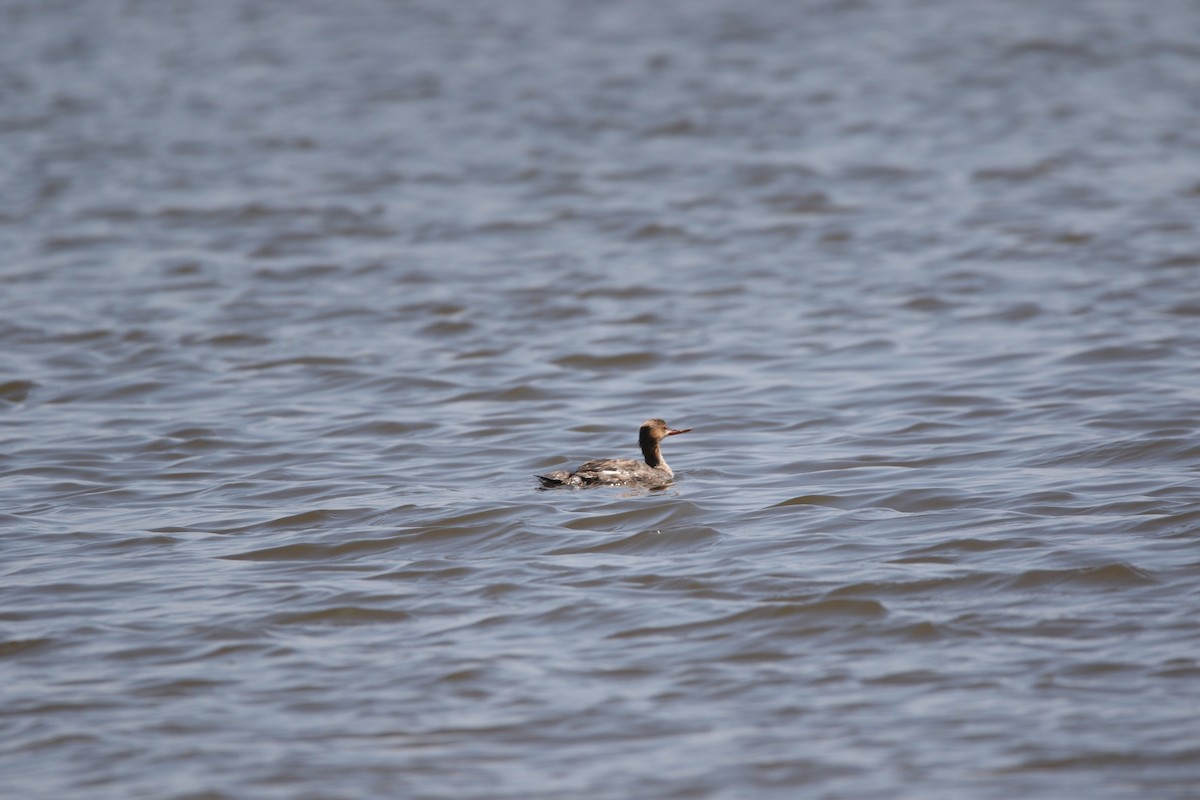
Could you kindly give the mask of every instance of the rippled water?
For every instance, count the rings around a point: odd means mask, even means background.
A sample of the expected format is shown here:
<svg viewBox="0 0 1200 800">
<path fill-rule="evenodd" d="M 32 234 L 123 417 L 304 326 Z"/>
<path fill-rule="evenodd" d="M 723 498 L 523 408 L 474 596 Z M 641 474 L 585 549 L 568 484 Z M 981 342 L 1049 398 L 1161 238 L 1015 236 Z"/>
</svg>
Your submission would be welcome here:
<svg viewBox="0 0 1200 800">
<path fill-rule="evenodd" d="M 1200 9 L 1193 2 L 608 2 L 0 2 L 0 425 L 0 764 L 6 796 L 114 798 L 1064 798 L 1195 798 L 1200 779 L 1200 369 Z M 540 491 L 532 474 L 597 457 L 636 455 L 636 425 L 651 415 L 695 431 L 665 444 L 679 481 L 667 491 Z"/>
</svg>

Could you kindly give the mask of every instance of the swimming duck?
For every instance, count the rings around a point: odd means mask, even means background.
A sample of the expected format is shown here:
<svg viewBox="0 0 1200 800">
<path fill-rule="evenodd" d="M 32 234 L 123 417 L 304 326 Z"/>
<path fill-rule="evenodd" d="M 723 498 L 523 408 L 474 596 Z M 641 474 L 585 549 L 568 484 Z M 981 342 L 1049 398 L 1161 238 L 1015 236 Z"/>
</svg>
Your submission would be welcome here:
<svg viewBox="0 0 1200 800">
<path fill-rule="evenodd" d="M 616 485 L 655 487 L 667 485 L 673 481 L 674 474 L 661 454 L 660 443 L 666 437 L 688 432 L 692 429 L 671 429 L 664 420 L 656 418 L 645 421 L 639 428 L 639 444 L 645 461 L 630 459 L 601 459 L 585 462 L 573 471 L 561 470 L 537 476 L 544 488 L 609 486 Z"/>
</svg>

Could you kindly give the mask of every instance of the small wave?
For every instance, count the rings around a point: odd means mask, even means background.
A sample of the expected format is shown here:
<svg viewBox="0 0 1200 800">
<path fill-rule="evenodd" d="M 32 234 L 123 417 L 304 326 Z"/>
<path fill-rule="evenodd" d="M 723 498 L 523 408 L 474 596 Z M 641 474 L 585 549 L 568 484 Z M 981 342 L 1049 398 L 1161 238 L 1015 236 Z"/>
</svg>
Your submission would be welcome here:
<svg viewBox="0 0 1200 800">
<path fill-rule="evenodd" d="M 1200 457 L 1200 443 L 1180 436 L 1107 442 L 1080 447 L 1074 446 L 1059 448 L 1041 460 L 1032 462 L 1034 466 L 1109 466 L 1118 467 L 1145 463 L 1159 465 L 1166 463 L 1194 464 Z"/>
<path fill-rule="evenodd" d="M 104 245 L 115 244 L 121 241 L 119 237 L 108 235 L 59 235 L 48 237 L 43 244 L 44 250 L 49 253 L 55 253 L 64 251 L 85 250 L 94 250 Z"/>
<path fill-rule="evenodd" d="M 996 573 L 976 573 L 927 578 L 907 581 L 869 581 L 837 587 L 829 592 L 829 597 L 856 596 L 885 596 L 908 597 L 948 596 L 965 593 L 973 594 L 985 589 L 998 588 L 1005 582 L 1006 576 Z"/>
<path fill-rule="evenodd" d="M 567 521 L 563 527 L 572 530 L 601 531 L 615 532 L 627 530 L 633 527 L 644 529 L 651 526 L 666 526 L 691 519 L 703 514 L 702 509 L 694 503 L 686 501 L 679 502 L 636 506 L 623 508 L 619 511 L 608 514 L 592 514 Z"/>
<path fill-rule="evenodd" d="M 319 367 L 352 366 L 356 364 L 357 360 L 352 358 L 328 356 L 312 356 L 300 356 L 256 362 L 237 366 L 235 369 L 246 371 L 270 370 L 289 367 Z"/>
<path fill-rule="evenodd" d="M 661 530 L 652 530 L 644 531 L 612 541 L 579 547 L 570 547 L 552 551 L 551 555 L 558 555 L 580 553 L 618 553 L 628 555 L 662 554 L 667 553 L 692 552 L 710 547 L 720 539 L 721 535 L 716 529 L 705 526 L 696 526 Z"/>
<path fill-rule="evenodd" d="M 1188 317 L 1200 316 L 1200 301 L 1194 300 L 1188 300 L 1172 306 L 1167 309 L 1168 313 L 1179 316 L 1190 316 Z"/>
<path fill-rule="evenodd" d="M 1003 56 L 1008 59 L 1017 59 L 1035 57 L 1043 57 L 1051 59 L 1086 62 L 1090 66 L 1097 66 L 1109 60 L 1107 53 L 1093 48 L 1083 43 L 1035 37 L 1013 43 L 1004 49 Z"/>
<path fill-rule="evenodd" d="M 923 312 L 936 312 L 948 310 L 956 307 L 958 304 L 949 301 L 935 295 L 921 295 L 910 299 L 901 304 L 901 307 L 907 310 Z"/>
<path fill-rule="evenodd" d="M 678 137 L 695 136 L 705 133 L 706 129 L 700 124 L 686 118 L 680 118 L 652 126 L 644 130 L 642 135 L 648 138 L 661 137 Z"/>
<path fill-rule="evenodd" d="M 855 207 L 834 202 L 825 192 L 814 192 L 806 194 L 781 194 L 764 198 L 764 202 L 778 213 L 784 214 L 806 216 L 819 216 L 848 214 L 858 211 Z"/>
<path fill-rule="evenodd" d="M 171 681 L 157 681 L 134 688 L 132 692 L 133 696 L 144 698 L 177 698 L 210 693 L 224 686 L 228 685 L 228 681 L 211 680 L 192 678 L 185 678 Z"/>
<path fill-rule="evenodd" d="M 425 581 L 440 581 L 456 580 L 470 576 L 476 572 L 475 568 L 464 565 L 436 559 L 429 559 L 410 563 L 401 568 L 371 576 L 373 580 L 382 580 L 395 581 L 407 583 Z"/>
<path fill-rule="evenodd" d="M 419 330 L 421 336 L 440 338 L 452 337 L 471 332 L 477 328 L 475 323 L 467 319 L 455 319 L 453 320 L 440 320 L 430 323 Z"/>
<path fill-rule="evenodd" d="M 930 670 L 911 670 L 893 673 L 877 677 L 865 679 L 864 683 L 871 685 L 896 686 L 910 686 L 942 683 L 946 678 L 945 674 Z"/>
<path fill-rule="evenodd" d="M 714 628 L 731 629 L 762 624 L 773 624 L 798 618 L 811 621 L 814 626 L 811 631 L 827 629 L 833 622 L 843 623 L 846 619 L 863 618 L 871 619 L 885 616 L 888 612 L 886 606 L 878 600 L 859 598 L 828 597 L 806 602 L 774 602 L 761 604 L 753 608 L 713 619 L 667 626 L 649 626 L 630 629 L 611 634 L 609 638 L 635 638 L 645 636 L 674 635 L 690 633 Z M 798 632 L 789 628 L 790 633 Z M 811 632 L 807 627 L 804 632 Z"/>
<path fill-rule="evenodd" d="M 643 350 L 609 355 L 593 355 L 585 353 L 576 353 L 553 360 L 555 365 L 594 371 L 604 371 L 623 370 L 654 365 L 663 359 L 661 354 L 655 351 L 647 351 Z"/>
<path fill-rule="evenodd" d="M 40 651 L 51 647 L 56 643 L 54 639 L 46 638 L 31 638 L 29 639 L 16 639 L 0 641 L 0 659 L 16 657 L 23 655 Z"/>
<path fill-rule="evenodd" d="M 1043 541 L 1027 537 L 1018 537 L 1006 536 L 1002 538 L 990 539 L 969 538 L 951 539 L 905 551 L 905 555 L 912 555 L 976 553 L 982 553 L 997 550 L 1036 548 L 1046 546 Z"/>
<path fill-rule="evenodd" d="M 1129 588 L 1157 584 L 1158 580 L 1151 574 L 1134 566 L 1122 562 L 1104 565 L 1063 569 L 1042 569 L 1025 571 L 1010 581 L 1010 587 L 1025 590 L 1059 588 L 1104 589 Z"/>
<path fill-rule="evenodd" d="M 1189 269 L 1200 267 L 1200 253 L 1181 253 L 1157 260 L 1152 266 L 1157 269 L 1176 269 L 1178 268 Z"/>
<path fill-rule="evenodd" d="M 184 344 L 201 344 L 221 348 L 242 348 L 266 346 L 273 341 L 267 336 L 237 332 L 229 332 L 230 333 L 204 335 L 204 337 L 189 336 L 184 338 Z"/>
<path fill-rule="evenodd" d="M 1125 662 L 1105 661 L 1088 661 L 1088 662 L 1072 664 L 1061 669 L 1058 674 L 1065 676 L 1081 678 L 1110 675 L 1116 673 L 1136 673 L 1142 670 L 1142 665 Z"/>
<path fill-rule="evenodd" d="M 406 422 L 391 420 L 371 420 L 364 422 L 352 424 L 330 430 L 327 435 L 334 437 L 367 437 L 385 439 L 402 436 L 428 429 L 430 425 L 426 422 Z"/>
<path fill-rule="evenodd" d="M 224 556 L 228 560 L 255 561 L 301 561 L 328 562 L 357 555 L 388 550 L 398 546 L 409 537 L 386 537 L 384 538 L 357 540 L 332 544 L 304 542 L 255 549 Z"/>
<path fill-rule="evenodd" d="M 979 498 L 964 493 L 931 488 L 923 489 L 905 490 L 891 494 L 874 501 L 872 505 L 905 513 L 917 513 L 975 507 L 979 506 Z"/>
<path fill-rule="evenodd" d="M 1132 531 L 1143 533 L 1158 533 L 1170 536 L 1181 536 L 1192 537 L 1200 528 L 1200 508 L 1174 513 L 1165 512 L 1160 515 L 1153 515 L 1133 526 Z"/>
<path fill-rule="evenodd" d="M 1188 658 L 1171 658 L 1162 667 L 1153 673 L 1155 677 L 1178 678 L 1194 681 L 1200 678 L 1200 665 L 1196 660 Z"/>
<path fill-rule="evenodd" d="M 386 609 L 357 606 L 337 606 L 304 612 L 290 612 L 274 615 L 270 620 L 273 624 L 284 625 L 334 625 L 338 626 L 391 623 L 405 621 L 411 617 L 407 612 L 397 609 Z"/>
<path fill-rule="evenodd" d="M 975 171 L 972 175 L 973 180 L 981 182 L 999 181 L 1016 183 L 1034 180 L 1059 169 L 1062 165 L 1061 160 L 1051 158 L 1025 165 L 983 168 Z"/>
<path fill-rule="evenodd" d="M 633 241 L 643 241 L 670 238 L 685 238 L 689 236 L 687 229 L 681 226 L 658 223 L 646 223 L 635 228 L 628 233 L 628 238 Z"/>
<path fill-rule="evenodd" d="M 995 774 L 1008 774 L 1028 772 L 1084 770 L 1088 772 L 1103 771 L 1114 771 L 1133 767 L 1143 771 L 1152 768 L 1163 768 L 1173 766 L 1193 767 L 1200 762 L 1200 749 L 1193 748 L 1170 752 L 1156 753 L 1140 753 L 1114 750 L 1091 752 L 1055 758 L 1042 756 L 1030 758 L 995 770 Z"/>
<path fill-rule="evenodd" d="M 331 522 L 341 522 L 372 509 L 313 509 L 280 517 L 265 523 L 262 527 L 273 529 L 305 529 L 319 527 Z"/>
<path fill-rule="evenodd" d="M 845 509 L 856 507 L 858 502 L 845 498 L 833 495 L 802 495 L 775 504 L 770 508 L 778 508 L 796 505 L 820 506 Z"/>
<path fill-rule="evenodd" d="M 521 384 L 516 386 L 511 386 L 501 391 L 489 389 L 470 391 L 449 398 L 449 402 L 455 403 L 468 402 L 500 402 L 519 403 L 556 397 L 554 393 L 536 385 Z"/>
<path fill-rule="evenodd" d="M 1166 347 L 1156 346 L 1144 346 L 1114 345 L 1092 348 L 1072 354 L 1060 360 L 1060 363 L 1082 365 L 1126 362 L 1133 361 L 1141 363 L 1166 358 L 1172 355 L 1172 350 Z"/>
<path fill-rule="evenodd" d="M 927 620 L 890 628 L 886 633 L 901 639 L 917 642 L 929 642 L 938 640 L 947 636 L 947 632 L 944 627 Z"/>
</svg>

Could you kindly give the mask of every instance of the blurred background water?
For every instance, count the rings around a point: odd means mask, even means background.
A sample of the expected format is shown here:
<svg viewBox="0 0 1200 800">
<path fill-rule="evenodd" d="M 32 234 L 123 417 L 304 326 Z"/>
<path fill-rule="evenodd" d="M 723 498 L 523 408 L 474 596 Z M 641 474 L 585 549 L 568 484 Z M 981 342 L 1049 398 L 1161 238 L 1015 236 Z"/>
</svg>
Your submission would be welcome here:
<svg viewBox="0 0 1200 800">
<path fill-rule="evenodd" d="M 1200 438 L 1200 7 L 1194 3 L 817 0 L 551 2 L 0 0 L 0 676 L 0 764 L 6 796 L 26 798 L 1196 798 L 1200 782 Z M 665 443 L 679 482 L 664 491 L 539 491 L 532 473 L 636 452 L 636 427 L 649 415 L 695 431 Z"/>
</svg>

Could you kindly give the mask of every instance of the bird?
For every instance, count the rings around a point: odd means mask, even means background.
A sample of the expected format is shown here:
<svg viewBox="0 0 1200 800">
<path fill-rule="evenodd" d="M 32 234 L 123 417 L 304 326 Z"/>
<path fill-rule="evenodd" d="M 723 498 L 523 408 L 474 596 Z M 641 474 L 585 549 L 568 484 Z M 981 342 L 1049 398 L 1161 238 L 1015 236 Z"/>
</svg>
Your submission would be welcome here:
<svg viewBox="0 0 1200 800">
<path fill-rule="evenodd" d="M 640 427 L 638 441 L 645 461 L 633 459 L 600 459 L 587 461 L 572 471 L 560 470 L 544 475 L 536 475 L 544 488 L 612 486 L 637 486 L 649 488 L 664 486 L 672 482 L 675 475 L 661 454 L 660 443 L 665 437 L 690 432 L 691 428 L 671 429 L 662 418 L 647 419 Z"/>
</svg>

